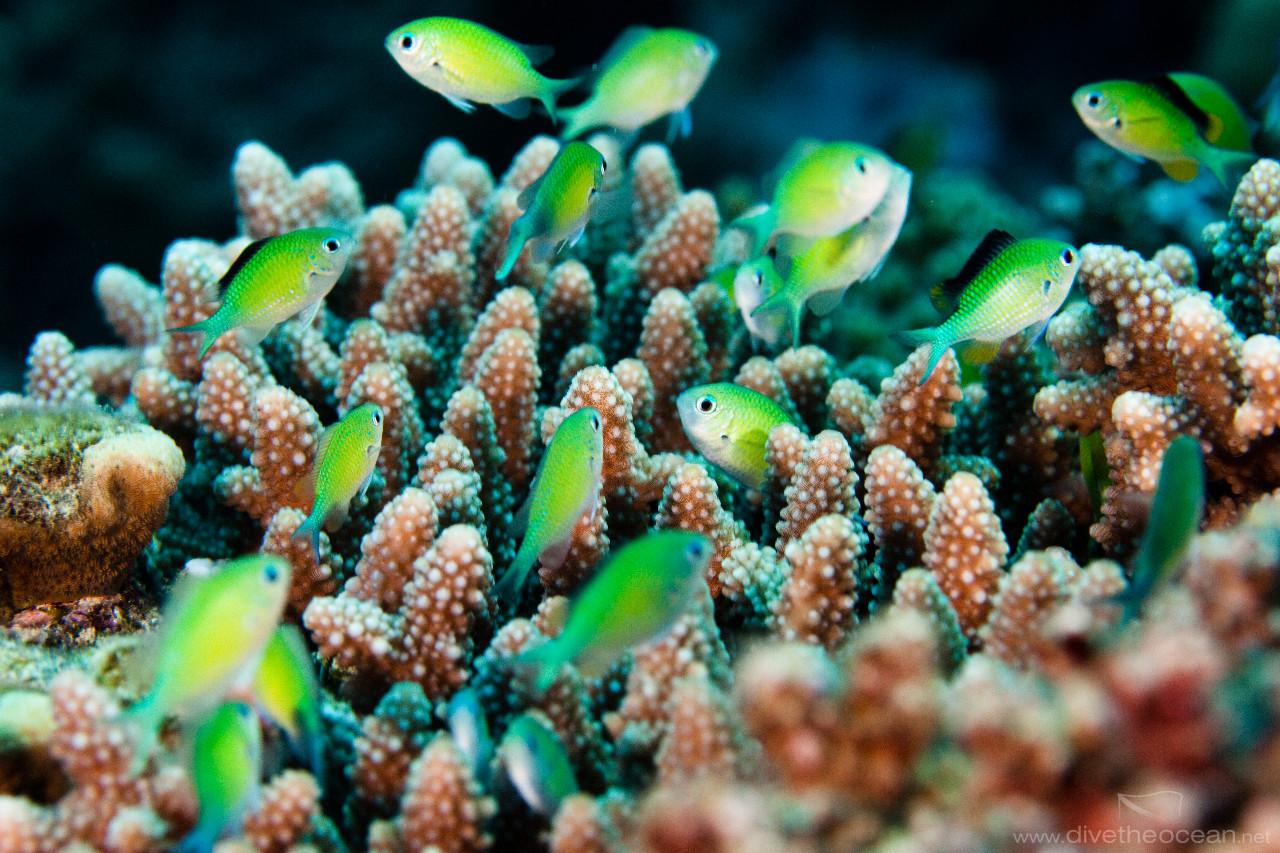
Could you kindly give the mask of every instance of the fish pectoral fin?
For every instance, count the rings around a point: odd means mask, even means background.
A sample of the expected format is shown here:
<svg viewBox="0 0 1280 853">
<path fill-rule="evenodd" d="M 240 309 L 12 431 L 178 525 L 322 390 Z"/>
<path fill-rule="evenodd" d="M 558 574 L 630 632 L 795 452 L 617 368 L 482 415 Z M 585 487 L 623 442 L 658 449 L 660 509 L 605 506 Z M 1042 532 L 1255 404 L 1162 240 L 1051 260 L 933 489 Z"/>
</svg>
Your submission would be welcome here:
<svg viewBox="0 0 1280 853">
<path fill-rule="evenodd" d="M 557 568 L 565 561 L 573 540 L 572 531 L 561 540 L 549 543 L 539 554 L 539 563 L 544 567 L 551 569 Z"/>
<path fill-rule="evenodd" d="M 1206 140 L 1211 143 L 1217 143 L 1222 136 L 1225 129 L 1225 125 L 1221 117 L 1211 113 L 1206 113 L 1206 126 L 1203 135 Z"/>
<path fill-rule="evenodd" d="M 314 321 L 320 309 L 323 299 L 319 299 L 309 305 L 303 307 L 296 315 L 299 322 L 304 326 L 310 326 Z"/>
<path fill-rule="evenodd" d="M 1041 336 L 1044 332 L 1053 315 L 1035 323 L 1028 327 L 1026 334 L 1026 342 L 1027 346 L 1034 344 Z"/>
<path fill-rule="evenodd" d="M 1160 165 L 1168 176 L 1180 182 L 1186 182 L 1195 178 L 1199 172 L 1199 164 L 1193 160 L 1179 160 L 1175 161 L 1163 162 Z"/>
<path fill-rule="evenodd" d="M 526 98 L 523 98 L 503 104 L 492 104 L 493 107 L 502 114 L 514 119 L 523 119 L 528 117 L 531 112 L 531 102 Z"/>
<path fill-rule="evenodd" d="M 979 365 L 988 363 L 998 354 L 1004 342 L 1003 340 L 991 341 L 975 341 L 966 342 L 961 348 L 964 361 L 972 365 Z"/>
<path fill-rule="evenodd" d="M 464 112 L 469 114 L 475 110 L 474 104 L 460 97 L 448 94 L 442 95 L 453 105 Z"/>
<path fill-rule="evenodd" d="M 546 172 L 545 172 L 537 178 L 522 190 L 517 198 L 517 205 L 521 211 L 528 211 L 530 207 L 533 203 L 539 190 L 542 185 Z"/>
</svg>

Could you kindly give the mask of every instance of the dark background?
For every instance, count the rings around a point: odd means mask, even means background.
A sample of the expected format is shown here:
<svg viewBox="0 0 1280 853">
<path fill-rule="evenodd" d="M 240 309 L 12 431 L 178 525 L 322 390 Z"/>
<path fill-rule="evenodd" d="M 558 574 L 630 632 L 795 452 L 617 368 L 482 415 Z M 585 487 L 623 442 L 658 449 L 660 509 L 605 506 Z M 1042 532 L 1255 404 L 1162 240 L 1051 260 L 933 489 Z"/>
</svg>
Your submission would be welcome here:
<svg viewBox="0 0 1280 853">
<path fill-rule="evenodd" d="M 687 186 L 707 186 L 737 173 L 758 181 L 798 135 L 884 144 L 893 134 L 924 128 L 941 143 L 943 164 L 984 170 L 1012 194 L 1031 200 L 1045 184 L 1070 181 L 1071 151 L 1088 134 L 1070 109 L 1069 94 L 1082 83 L 1113 77 L 1143 77 L 1171 70 L 1195 70 L 1215 76 L 1250 105 L 1276 70 L 1279 0 L 1086 0 L 1063 4 L 933 0 L 929 2 L 599 2 L 214 2 L 160 4 L 101 0 L 5 0 L 0 3 L 0 389 L 19 387 L 25 350 L 38 330 L 60 328 L 79 346 L 112 342 L 90 292 L 94 273 L 103 263 L 123 263 L 155 282 L 166 245 L 181 237 L 229 238 L 237 231 L 228 169 L 238 144 L 260 138 L 297 169 L 334 159 L 347 163 L 362 183 L 367 204 L 387 202 L 413 180 L 423 150 L 437 136 L 454 135 L 500 173 L 529 136 L 551 129 L 544 116 L 517 123 L 483 107 L 467 117 L 405 75 L 381 47 L 388 31 L 415 18 L 444 13 L 482 22 L 518 41 L 553 45 L 558 53 L 539 70 L 558 78 L 584 72 L 628 24 L 679 25 L 712 37 L 721 57 L 693 108 L 693 135 L 672 146 Z"/>
</svg>

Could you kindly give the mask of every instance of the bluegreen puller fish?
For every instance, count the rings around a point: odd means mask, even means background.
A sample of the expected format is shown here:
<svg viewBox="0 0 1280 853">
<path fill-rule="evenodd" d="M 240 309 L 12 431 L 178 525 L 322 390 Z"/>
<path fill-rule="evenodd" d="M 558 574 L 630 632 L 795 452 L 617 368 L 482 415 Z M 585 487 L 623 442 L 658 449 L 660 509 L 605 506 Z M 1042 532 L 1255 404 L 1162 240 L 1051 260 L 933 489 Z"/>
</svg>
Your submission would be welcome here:
<svg viewBox="0 0 1280 853">
<path fill-rule="evenodd" d="M 936 328 L 899 333 L 898 337 L 911 346 L 927 343 L 931 346 L 930 360 L 919 384 L 925 383 L 947 348 L 961 341 L 976 342 L 966 349 L 965 358 L 972 363 L 981 363 L 994 357 L 1005 339 L 1030 327 L 1037 337 L 1066 298 L 1080 266 L 1079 253 L 1074 246 L 1058 241 L 1037 238 L 1017 240 L 1005 232 L 993 229 L 984 239 L 957 276 L 936 286 L 930 293 L 939 309 L 951 314 Z"/>
<path fill-rule="evenodd" d="M 253 242 L 243 250 L 219 281 L 220 305 L 212 316 L 195 324 L 169 329 L 171 333 L 198 333 L 202 335 L 201 359 L 220 335 L 240 327 L 242 339 L 250 345 L 260 342 L 274 326 L 295 315 L 304 323 L 311 323 L 322 301 L 342 274 L 355 246 L 354 237 L 339 228 L 318 227 L 299 230 Z"/>
<path fill-rule="evenodd" d="M 552 684 L 564 663 L 573 662 L 585 677 L 597 677 L 631 647 L 656 637 L 668 629 L 690 604 L 713 552 L 710 540 L 699 534 L 676 530 L 665 530 L 644 535 L 614 552 L 597 574 L 573 600 L 565 627 L 556 639 L 522 654 L 517 661 L 535 672 L 535 688 L 541 692 Z"/>
<path fill-rule="evenodd" d="M 394 59 L 414 80 L 444 96 L 451 104 L 468 113 L 474 110 L 474 103 L 485 103 L 513 118 L 526 118 L 530 112 L 529 99 L 537 99 L 544 105 L 553 122 L 557 120 L 556 97 L 578 83 L 577 79 L 553 80 L 535 71 L 533 67 L 552 56 L 552 48 L 519 44 L 480 24 L 462 19 L 438 16 L 417 20 L 396 29 L 388 35 L 384 45 Z"/>
<path fill-rule="evenodd" d="M 313 507 L 309 515 L 294 533 L 292 538 L 309 538 L 318 559 L 320 529 L 334 530 L 346 519 L 351 501 L 358 495 L 363 495 L 371 481 L 381 447 L 384 414 L 380 405 L 369 403 L 353 409 L 337 423 L 326 429 L 319 440 L 311 473 L 299 483 L 295 490 L 301 495 L 314 495 Z"/>
<path fill-rule="evenodd" d="M 532 241 L 535 260 L 545 259 L 554 250 L 574 245 L 581 236 L 590 218 L 607 169 L 607 162 L 600 152 L 585 142 L 571 141 L 563 145 L 542 175 L 521 193 L 516 202 L 524 212 L 511 224 L 507 253 L 495 276 L 498 281 L 505 280 L 513 268 L 525 244 Z"/>
</svg>

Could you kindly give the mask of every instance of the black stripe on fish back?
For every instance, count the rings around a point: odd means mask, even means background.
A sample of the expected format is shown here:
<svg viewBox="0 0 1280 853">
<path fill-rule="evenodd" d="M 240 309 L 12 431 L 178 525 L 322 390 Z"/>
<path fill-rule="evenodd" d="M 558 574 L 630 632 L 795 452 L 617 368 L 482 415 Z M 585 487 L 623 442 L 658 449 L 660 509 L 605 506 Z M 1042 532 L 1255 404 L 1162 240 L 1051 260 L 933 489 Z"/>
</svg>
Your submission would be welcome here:
<svg viewBox="0 0 1280 853">
<path fill-rule="evenodd" d="M 957 275 L 940 283 L 930 290 L 930 296 L 936 308 L 945 315 L 953 313 L 958 305 L 960 297 L 964 290 L 999 253 L 1016 242 L 1015 238 L 1007 232 L 993 228 L 984 238 Z"/>
<path fill-rule="evenodd" d="M 1190 118 L 1202 135 L 1208 129 L 1210 122 L 1210 116 L 1191 99 L 1189 95 L 1169 75 L 1160 75 L 1145 82 L 1168 100 L 1171 104 Z"/>
<path fill-rule="evenodd" d="M 226 289 L 238 274 L 259 251 L 273 238 L 267 237 L 253 242 L 246 246 L 233 262 L 218 282 L 218 291 L 220 296 L 225 293 Z"/>
</svg>

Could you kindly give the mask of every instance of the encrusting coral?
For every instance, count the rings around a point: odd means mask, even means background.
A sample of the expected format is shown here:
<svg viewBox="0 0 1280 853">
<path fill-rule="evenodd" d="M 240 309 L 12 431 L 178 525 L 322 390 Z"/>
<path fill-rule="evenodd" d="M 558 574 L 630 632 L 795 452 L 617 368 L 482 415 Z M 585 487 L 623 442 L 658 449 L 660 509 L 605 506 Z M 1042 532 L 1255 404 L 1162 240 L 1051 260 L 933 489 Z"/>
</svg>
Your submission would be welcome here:
<svg viewBox="0 0 1280 853">
<path fill-rule="evenodd" d="M 273 737 L 259 805 L 222 846 L 271 853 L 309 849 L 633 851 L 1008 848 L 1022 832 L 1117 831 L 1116 796 L 1170 789 L 1186 793 L 1184 808 L 1157 828 L 1189 832 L 1265 831 L 1277 805 L 1277 618 L 1280 350 L 1273 310 L 1280 165 L 1262 160 L 1241 182 L 1226 221 L 1205 231 L 1213 268 L 1198 270 L 1190 250 L 1172 246 L 1146 259 L 1119 246 L 1084 245 L 1078 282 L 1087 301 L 1068 305 L 1048 328 L 1057 376 L 1029 340 L 1013 340 L 980 372 L 946 354 L 926 379 L 926 348 L 892 364 L 855 363 L 816 345 L 755 355 L 712 265 L 743 259 L 744 243 L 705 191 L 685 189 L 668 149 L 648 143 L 626 158 L 616 140 L 593 136 L 611 162 L 605 189 L 629 188 L 631 205 L 590 224 L 580 243 L 546 263 L 523 253 L 504 284 L 493 278 L 520 195 L 556 156 L 558 141 L 533 138 L 499 179 L 451 138 L 430 147 L 415 185 L 393 205 L 367 206 L 351 173 L 336 163 L 294 173 L 261 143 L 242 146 L 232 167 L 242 234 L 225 244 L 182 239 L 166 252 L 158 287 L 122 267 L 104 267 L 94 289 L 123 346 L 78 351 L 58 332 L 36 338 L 24 393 L 0 400 L 5 451 L 0 550 L 13 609 L 118 591 L 129 578 L 163 587 L 186 561 L 260 550 L 282 555 L 294 569 L 284 618 L 301 622 L 322 666 L 326 778 L 291 769 L 286 744 Z M 59 658 L 55 677 L 13 681 L 47 690 L 54 724 L 19 737 L 11 748 L 50 778 L 1 779 L 0 850 L 90 849 L 144 853 L 175 843 L 194 825 L 196 804 L 185 766 L 167 750 L 133 776 L 133 736 L 111 688 L 132 699 L 111 666 L 88 671 Z M 523 657 L 562 631 L 574 594 L 615 547 L 656 528 L 700 532 L 714 549 L 693 601 L 669 629 L 590 679 L 570 663 L 538 692 Z M 209 315 L 203 297 L 249 240 L 319 223 L 343 225 L 360 239 L 346 277 L 311 324 L 287 321 L 258 346 L 225 334 L 202 359 L 191 337 L 161 332 Z M 576 524 L 563 564 L 542 567 L 514 605 L 498 604 L 491 591 L 515 555 L 516 520 L 546 444 L 565 417 L 589 405 L 601 415 L 600 502 Z M 1148 592 L 1138 619 L 1123 621 L 1124 564 L 1142 533 L 1166 446 L 1179 433 L 1199 437 L 1208 472 L 1207 518 L 1178 569 Z M 770 396 L 794 418 L 765 439 L 766 479 L 759 490 L 743 488 L 692 452 L 674 401 L 686 387 L 731 380 Z M 527 809 L 500 763 L 476 766 L 467 734 L 436 709 L 467 686 L 495 743 L 523 710 L 537 709 L 563 743 L 578 789 L 551 817 Z M 366 401 L 380 404 L 386 419 L 376 472 L 344 523 L 311 542 L 292 539 L 312 500 L 297 487 L 312 466 L 322 428 Z M 903 229 L 913 269 L 953 269 L 961 227 L 935 218 Z M 1084 480 L 1076 447 L 1099 430 L 1111 470 Z M 43 574 L 39 593 L 15 579 L 24 559 L 48 566 L 56 554 L 78 572 Z M 945 210 L 971 210 L 981 193 L 937 179 Z M 14 638 L 50 633 L 48 614 L 36 608 L 13 618 Z M 18 515 L 40 538 L 23 553 L 8 532 Z M 71 552 L 75 524 L 92 528 L 95 552 Z M 1105 486 L 1100 508 L 1084 496 Z"/>
</svg>

